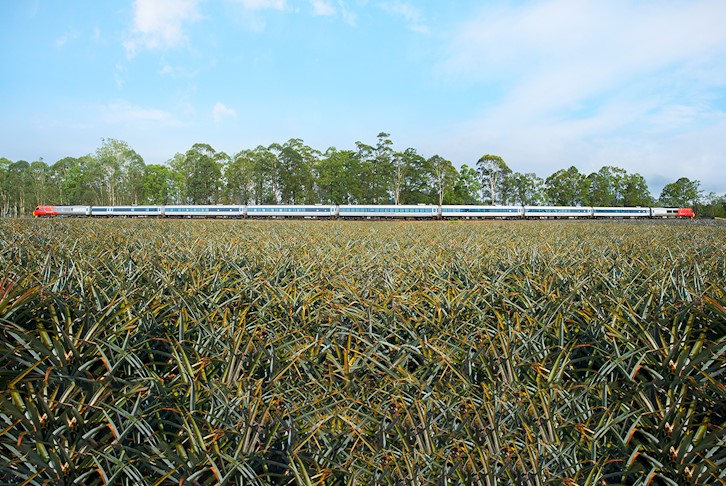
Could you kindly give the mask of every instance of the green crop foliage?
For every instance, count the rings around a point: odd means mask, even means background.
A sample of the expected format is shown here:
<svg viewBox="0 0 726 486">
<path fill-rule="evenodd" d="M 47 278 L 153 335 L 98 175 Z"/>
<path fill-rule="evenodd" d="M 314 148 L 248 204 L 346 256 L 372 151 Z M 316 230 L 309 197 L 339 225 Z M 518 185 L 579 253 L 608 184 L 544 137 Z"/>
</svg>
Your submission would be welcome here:
<svg viewBox="0 0 726 486">
<path fill-rule="evenodd" d="M 37 485 L 50 484 L 484 484 L 724 484 L 726 476 L 726 227 L 684 222 L 525 221 L 493 222 L 201 221 L 55 219 L 0 220 L 0 483 Z"/>
</svg>

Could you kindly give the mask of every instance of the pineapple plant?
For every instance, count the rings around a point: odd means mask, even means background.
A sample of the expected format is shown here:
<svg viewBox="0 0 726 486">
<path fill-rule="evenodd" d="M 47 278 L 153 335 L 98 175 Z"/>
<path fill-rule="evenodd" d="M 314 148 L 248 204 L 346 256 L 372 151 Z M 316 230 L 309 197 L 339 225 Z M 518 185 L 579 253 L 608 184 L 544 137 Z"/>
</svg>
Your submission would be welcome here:
<svg viewBox="0 0 726 486">
<path fill-rule="evenodd" d="M 720 484 L 725 483 L 726 231 L 723 227 L 677 222 L 528 221 L 514 222 L 185 221 L 5 220 L 0 223 L 0 483 L 35 484 Z"/>
</svg>

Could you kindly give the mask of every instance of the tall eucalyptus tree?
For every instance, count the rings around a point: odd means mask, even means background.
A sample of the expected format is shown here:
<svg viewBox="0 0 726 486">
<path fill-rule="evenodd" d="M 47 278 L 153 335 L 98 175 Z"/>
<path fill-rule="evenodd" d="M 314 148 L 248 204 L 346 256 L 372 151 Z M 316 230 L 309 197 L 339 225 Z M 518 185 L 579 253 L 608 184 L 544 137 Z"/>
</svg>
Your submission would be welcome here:
<svg viewBox="0 0 726 486">
<path fill-rule="evenodd" d="M 223 152 L 217 152 L 208 144 L 196 143 L 185 153 L 183 167 L 186 183 L 186 197 L 192 204 L 214 204 L 219 202 L 222 179 L 222 166 L 227 157 Z"/>
<path fill-rule="evenodd" d="M 497 204 L 500 200 L 500 193 L 503 188 L 504 179 L 507 174 L 511 173 L 511 170 L 500 156 L 488 154 L 481 156 L 477 163 L 478 171 L 481 179 L 482 193 L 483 200 L 489 200 L 490 204 Z"/>
<path fill-rule="evenodd" d="M 100 169 L 94 176 L 93 184 L 101 195 L 102 203 L 112 205 L 138 203 L 143 197 L 144 162 L 140 155 L 124 141 L 108 138 L 110 139 L 102 139 L 102 144 L 96 151 L 96 158 Z"/>
<path fill-rule="evenodd" d="M 439 205 L 443 204 L 445 195 L 453 186 L 456 181 L 458 174 L 456 169 L 450 161 L 438 155 L 434 155 L 426 161 L 426 166 L 428 170 L 432 191 L 436 194 L 437 200 Z"/>
</svg>

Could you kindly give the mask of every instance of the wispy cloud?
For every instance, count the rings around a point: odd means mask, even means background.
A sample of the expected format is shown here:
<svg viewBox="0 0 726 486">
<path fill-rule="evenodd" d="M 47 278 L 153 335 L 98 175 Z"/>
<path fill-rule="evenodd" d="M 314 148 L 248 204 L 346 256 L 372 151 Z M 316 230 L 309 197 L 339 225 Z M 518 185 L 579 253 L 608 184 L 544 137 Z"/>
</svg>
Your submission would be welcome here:
<svg viewBox="0 0 726 486">
<path fill-rule="evenodd" d="M 124 87 L 127 74 L 127 69 L 124 65 L 117 63 L 114 69 L 114 79 L 117 86 L 120 89 Z"/>
<path fill-rule="evenodd" d="M 313 15 L 320 16 L 332 16 L 336 15 L 336 8 L 330 0 L 310 0 L 310 3 L 313 9 Z"/>
<path fill-rule="evenodd" d="M 200 69 L 192 69 L 182 66 L 174 66 L 162 60 L 160 69 L 159 70 L 159 74 L 173 78 L 179 79 L 184 78 L 192 78 L 196 77 L 199 73 Z"/>
<path fill-rule="evenodd" d="M 256 32 L 260 32 L 264 31 L 267 25 L 265 15 L 265 11 L 271 11 L 285 13 L 293 10 L 288 5 L 286 0 L 226 0 L 227 2 L 241 6 L 238 10 L 238 20 L 250 30 Z"/>
<path fill-rule="evenodd" d="M 709 62 L 709 56 L 725 54 L 726 30 L 718 28 L 726 14 L 726 3 L 704 0 L 685 3 L 637 2 L 622 0 L 609 2 L 572 0 L 548 0 L 541 2 L 528 2 L 514 6 L 485 9 L 476 17 L 460 25 L 451 42 L 448 58 L 441 67 L 449 74 L 477 80 L 508 82 L 516 95 L 537 93 L 538 105 L 548 106 L 566 100 L 575 101 L 607 90 L 636 77 L 687 62 Z"/>
<path fill-rule="evenodd" d="M 236 3 L 240 4 L 246 9 L 251 11 L 266 10 L 285 10 L 287 6 L 286 0 L 232 0 Z"/>
<path fill-rule="evenodd" d="M 403 19 L 409 29 L 421 33 L 428 33 L 429 29 L 425 22 L 424 22 L 422 13 L 410 3 L 398 0 L 396 1 L 392 1 L 382 2 L 378 4 L 380 8 L 391 15 L 399 17 Z"/>
<path fill-rule="evenodd" d="M 356 14 L 346 6 L 344 0 L 309 0 L 311 6 L 313 10 L 313 16 L 319 16 L 340 17 L 344 22 L 354 27 L 356 23 Z"/>
<path fill-rule="evenodd" d="M 215 121 L 218 122 L 225 118 L 236 118 L 237 114 L 236 110 L 228 107 L 221 102 L 217 102 L 214 106 L 212 110 L 212 115 Z"/>
<path fill-rule="evenodd" d="M 80 34 L 77 30 L 72 30 L 65 33 L 55 39 L 54 45 L 59 48 L 63 47 L 67 44 L 79 38 L 80 38 Z"/>
<path fill-rule="evenodd" d="M 123 44 L 129 57 L 133 57 L 140 48 L 154 49 L 171 48 L 178 46 L 187 41 L 184 31 L 184 25 L 199 18 L 197 10 L 198 0 L 134 0 L 134 16 L 131 36 L 125 40 Z"/>
<path fill-rule="evenodd" d="M 446 58 L 439 66 L 442 75 L 459 86 L 482 87 L 482 96 L 471 100 L 478 114 L 458 127 L 458 135 L 452 134 L 452 145 L 470 140 L 492 145 L 519 158 L 525 166 L 546 165 L 549 159 L 558 159 L 560 165 L 571 163 L 594 166 L 619 162 L 608 158 L 629 157 L 647 173 L 655 174 L 666 160 L 679 165 L 672 158 L 675 152 L 665 136 L 677 133 L 686 139 L 699 139 L 698 133 L 714 133 L 710 128 L 722 124 L 726 116 L 712 104 L 703 101 L 726 86 L 726 31 L 719 26 L 726 17 L 726 3 L 707 0 L 676 2 L 617 0 L 602 2 L 594 0 L 543 0 L 484 7 L 477 15 L 459 25 L 452 36 Z M 715 170 L 704 165 L 701 177 Z"/>
<path fill-rule="evenodd" d="M 122 100 L 118 100 L 102 106 L 100 119 L 103 123 L 110 124 L 131 125 L 135 126 L 139 124 L 148 124 L 156 126 L 179 126 L 183 124 L 174 116 L 168 112 L 157 108 L 143 107 L 134 105 Z"/>
</svg>

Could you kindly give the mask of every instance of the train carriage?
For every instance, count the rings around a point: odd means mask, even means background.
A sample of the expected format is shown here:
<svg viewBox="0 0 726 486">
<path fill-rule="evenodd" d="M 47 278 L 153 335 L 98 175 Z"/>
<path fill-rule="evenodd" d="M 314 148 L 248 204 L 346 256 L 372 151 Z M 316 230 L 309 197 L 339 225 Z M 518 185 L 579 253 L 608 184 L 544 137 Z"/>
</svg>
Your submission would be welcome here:
<svg viewBox="0 0 726 486">
<path fill-rule="evenodd" d="M 135 206 L 91 206 L 91 216 L 102 217 L 159 217 L 164 215 L 163 206 Z"/>
<path fill-rule="evenodd" d="M 251 218 L 306 218 L 310 219 L 323 218 L 331 218 L 335 216 L 336 212 L 336 207 L 332 205 L 251 205 L 246 207 L 246 217 Z"/>
<path fill-rule="evenodd" d="M 244 206 L 232 205 L 171 205 L 164 207 L 164 216 L 174 218 L 241 218 L 244 214 Z"/>
<path fill-rule="evenodd" d="M 588 218 L 592 217 L 593 211 L 593 207 L 561 206 L 524 206 L 524 217 L 532 219 L 575 218 Z"/>
<path fill-rule="evenodd" d="M 593 217 L 598 218 L 649 218 L 651 215 L 651 209 L 647 207 L 593 207 Z"/>
<path fill-rule="evenodd" d="M 498 218 L 502 219 L 511 218 L 521 218 L 524 214 L 524 208 L 521 206 L 490 206 L 468 205 L 441 205 L 441 217 L 445 219 L 487 219 Z"/>
<path fill-rule="evenodd" d="M 437 217 L 439 212 L 439 207 L 435 205 L 341 205 L 338 209 L 338 216 L 343 219 L 377 219 L 381 218 L 392 219 L 432 219 Z"/>
</svg>

